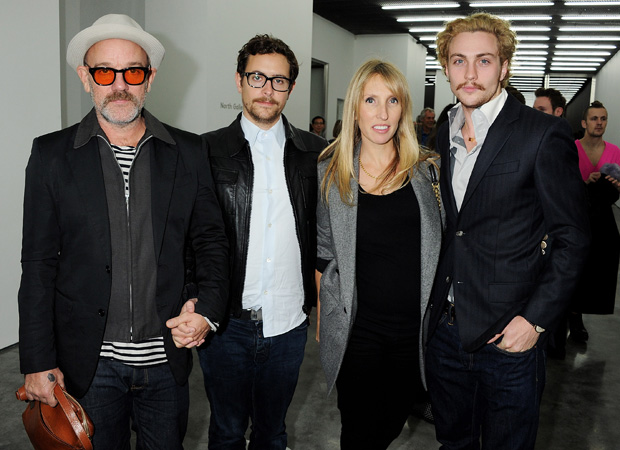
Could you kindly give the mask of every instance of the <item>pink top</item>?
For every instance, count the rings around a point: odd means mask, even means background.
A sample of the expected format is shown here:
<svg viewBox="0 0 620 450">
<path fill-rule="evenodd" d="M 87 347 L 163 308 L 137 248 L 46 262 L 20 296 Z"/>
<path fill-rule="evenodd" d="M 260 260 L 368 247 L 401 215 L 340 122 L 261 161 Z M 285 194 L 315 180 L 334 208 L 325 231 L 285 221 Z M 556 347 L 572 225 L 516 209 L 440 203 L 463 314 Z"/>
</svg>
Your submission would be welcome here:
<svg viewBox="0 0 620 450">
<path fill-rule="evenodd" d="M 592 172 L 599 172 L 602 166 L 607 163 L 615 163 L 620 165 L 620 148 L 617 146 L 608 142 L 605 142 L 605 148 L 596 166 L 592 165 L 584 149 L 579 140 L 575 140 L 578 151 L 579 161 L 579 166 L 582 178 L 584 183 Z"/>
</svg>

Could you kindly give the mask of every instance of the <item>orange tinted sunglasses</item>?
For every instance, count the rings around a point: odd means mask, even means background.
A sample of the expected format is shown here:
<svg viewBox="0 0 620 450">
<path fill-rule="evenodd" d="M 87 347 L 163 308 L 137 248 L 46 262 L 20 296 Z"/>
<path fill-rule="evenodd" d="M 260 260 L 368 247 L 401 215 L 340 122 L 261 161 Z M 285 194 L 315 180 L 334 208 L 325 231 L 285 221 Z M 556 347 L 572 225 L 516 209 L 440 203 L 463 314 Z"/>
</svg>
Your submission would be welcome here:
<svg viewBox="0 0 620 450">
<path fill-rule="evenodd" d="M 116 78 L 116 73 L 121 73 L 125 82 L 130 85 L 140 85 L 144 83 L 151 70 L 150 67 L 131 67 L 123 69 L 116 69 L 104 67 L 97 67 L 91 68 L 86 66 L 96 84 L 103 86 L 108 86 L 113 84 Z"/>
</svg>

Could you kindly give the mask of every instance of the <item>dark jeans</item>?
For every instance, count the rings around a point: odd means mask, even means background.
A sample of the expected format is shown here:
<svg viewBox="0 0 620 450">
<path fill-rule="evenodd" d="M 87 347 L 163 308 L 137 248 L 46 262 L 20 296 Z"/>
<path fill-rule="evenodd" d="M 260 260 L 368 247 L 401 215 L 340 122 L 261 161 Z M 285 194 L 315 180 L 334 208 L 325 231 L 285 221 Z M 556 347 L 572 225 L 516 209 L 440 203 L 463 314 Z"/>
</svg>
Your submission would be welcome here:
<svg viewBox="0 0 620 450">
<path fill-rule="evenodd" d="M 497 347 L 495 343 L 486 345 L 476 352 L 468 353 L 463 350 L 458 331 L 458 318 L 451 320 L 444 314 L 434 334 L 430 339 L 426 354 L 427 383 L 431 399 L 437 439 L 445 450 L 477 449 L 481 448 L 491 450 L 529 450 L 534 449 L 538 425 L 540 403 L 545 381 L 545 356 L 539 345 L 523 353 L 510 353 Z"/>
<path fill-rule="evenodd" d="M 287 440 L 285 417 L 295 390 L 306 344 L 308 321 L 282 335 L 267 338 L 263 337 L 263 322 L 231 318 L 225 330 L 214 335 L 210 342 L 198 351 L 200 363 L 203 371 L 205 387 L 211 409 L 209 432 L 209 449 L 246 449 L 245 433 L 251 417 L 250 449 L 271 450 L 282 450 L 286 448 Z"/>
<path fill-rule="evenodd" d="M 189 401 L 189 390 L 187 382 L 184 386 L 177 385 L 168 364 L 145 368 L 131 367 L 114 360 L 100 359 L 94 379 L 85 396 L 78 400 L 92 419 L 95 429 L 93 444 L 94 450 L 130 450 L 130 425 L 137 435 L 137 450 L 148 449 L 174 450 L 183 449 L 182 443 L 187 429 Z"/>
<path fill-rule="evenodd" d="M 417 335 L 410 337 L 393 337 L 385 336 L 370 330 L 354 326 L 336 382 L 338 405 L 341 415 L 341 450 L 375 450 L 386 449 L 400 434 L 416 398 L 420 398 L 423 391 L 420 377 L 419 360 L 419 339 Z"/>
</svg>

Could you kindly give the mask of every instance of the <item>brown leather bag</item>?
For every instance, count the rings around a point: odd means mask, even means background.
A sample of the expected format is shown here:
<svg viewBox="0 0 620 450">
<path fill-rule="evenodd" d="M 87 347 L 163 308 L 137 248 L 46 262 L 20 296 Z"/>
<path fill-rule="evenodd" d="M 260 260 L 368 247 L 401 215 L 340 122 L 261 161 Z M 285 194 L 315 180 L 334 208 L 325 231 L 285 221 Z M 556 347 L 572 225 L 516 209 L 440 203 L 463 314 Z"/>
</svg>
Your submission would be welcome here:
<svg viewBox="0 0 620 450">
<path fill-rule="evenodd" d="M 54 450 L 58 449 L 69 450 L 73 449 L 80 450 L 92 450 L 91 436 L 94 432 L 94 425 L 80 404 L 56 383 L 54 394 L 59 403 L 55 408 L 39 401 L 30 401 L 22 415 L 25 429 L 35 450 Z M 27 401 L 25 388 L 23 385 L 16 393 L 17 399 Z"/>
</svg>

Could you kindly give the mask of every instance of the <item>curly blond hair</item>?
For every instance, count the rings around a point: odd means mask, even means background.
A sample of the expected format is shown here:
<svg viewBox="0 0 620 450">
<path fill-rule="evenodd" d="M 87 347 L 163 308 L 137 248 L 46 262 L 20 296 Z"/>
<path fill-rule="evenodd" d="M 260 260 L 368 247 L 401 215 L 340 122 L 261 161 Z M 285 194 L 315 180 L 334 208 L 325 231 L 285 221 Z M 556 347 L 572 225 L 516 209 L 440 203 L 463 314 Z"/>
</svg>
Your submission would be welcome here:
<svg viewBox="0 0 620 450">
<path fill-rule="evenodd" d="M 449 56 L 449 48 L 452 41 L 458 34 L 465 32 L 475 32 L 480 31 L 492 34 L 497 38 L 498 43 L 500 63 L 508 60 L 506 77 L 501 82 L 503 89 L 508 85 L 508 81 L 511 76 L 511 61 L 516 49 L 517 39 L 515 32 L 510 29 L 510 23 L 496 16 L 486 13 L 477 13 L 466 17 L 456 19 L 447 23 L 445 29 L 438 34 L 436 41 L 437 47 L 436 51 L 438 60 L 445 74 Z"/>
</svg>

